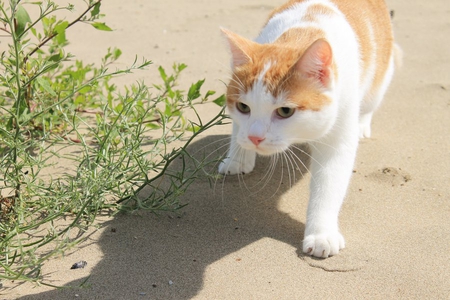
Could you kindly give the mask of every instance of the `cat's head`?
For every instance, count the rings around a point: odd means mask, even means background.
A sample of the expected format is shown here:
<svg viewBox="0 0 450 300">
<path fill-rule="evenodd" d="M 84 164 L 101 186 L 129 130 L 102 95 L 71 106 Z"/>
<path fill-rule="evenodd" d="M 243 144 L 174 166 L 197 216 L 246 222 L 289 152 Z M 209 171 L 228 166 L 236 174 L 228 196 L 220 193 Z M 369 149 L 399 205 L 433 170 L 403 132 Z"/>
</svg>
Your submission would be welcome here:
<svg viewBox="0 0 450 300">
<path fill-rule="evenodd" d="M 236 137 L 239 144 L 245 149 L 253 150 L 262 155 L 269 155 L 286 150 L 291 144 L 306 142 L 319 139 L 328 133 L 336 117 L 337 107 L 333 100 L 333 79 L 336 75 L 332 58 L 331 47 L 325 39 L 317 39 L 302 49 L 285 44 L 259 44 L 246 39 L 226 30 L 222 29 L 229 42 L 232 58 L 232 78 L 227 88 L 227 111 L 239 129 Z"/>
</svg>

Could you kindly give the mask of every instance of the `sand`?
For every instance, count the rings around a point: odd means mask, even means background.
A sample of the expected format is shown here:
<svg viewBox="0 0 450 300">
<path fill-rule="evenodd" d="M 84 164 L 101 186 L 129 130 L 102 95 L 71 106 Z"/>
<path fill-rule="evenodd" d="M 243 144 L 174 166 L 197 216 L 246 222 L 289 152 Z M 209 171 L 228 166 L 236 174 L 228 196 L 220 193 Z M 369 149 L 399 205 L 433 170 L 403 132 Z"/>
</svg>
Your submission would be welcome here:
<svg viewBox="0 0 450 300">
<path fill-rule="evenodd" d="M 84 288 L 56 290 L 50 287 L 3 282 L 0 299 L 339 299 L 450 299 L 450 71 L 450 6 L 447 0 L 414 1 L 388 0 L 388 6 L 395 11 L 394 26 L 396 39 L 404 52 L 403 68 L 398 71 L 381 107 L 374 117 L 371 139 L 361 141 L 350 187 L 340 215 L 340 225 L 348 246 L 337 256 L 324 260 L 305 257 L 301 251 L 310 176 L 297 173 L 295 178 L 277 170 L 262 190 L 255 186 L 266 168 L 267 160 L 260 159 L 254 172 L 243 178 L 231 177 L 218 181 L 212 188 L 207 180 L 199 179 L 181 199 L 190 204 L 177 214 L 162 214 L 158 216 L 143 212 L 104 219 L 100 229 L 92 233 L 87 241 L 63 257 L 52 259 L 42 268 L 48 283 L 63 286 L 76 286 L 89 277 Z M 103 3 L 106 23 L 116 31 L 108 33 L 98 32 L 86 25 L 81 31 L 68 33 L 71 43 L 71 52 L 81 59 L 91 62 L 99 61 L 109 45 L 119 47 L 124 53 L 118 66 L 130 64 L 136 55 L 153 60 L 155 64 L 147 70 L 122 79 L 126 84 L 142 78 L 149 83 L 157 81 L 157 66 L 162 65 L 168 70 L 174 62 L 183 62 L 189 66 L 182 76 L 182 87 L 205 77 L 205 88 L 222 92 L 229 73 L 229 57 L 218 27 L 223 26 L 250 38 L 255 37 L 272 8 L 284 2 L 280 0 L 177 1 L 173 0 L 131 1 L 108 0 Z M 223 139 L 230 131 L 230 125 L 212 129 L 193 145 L 193 149 L 201 150 L 224 145 Z M 199 110 L 206 120 L 220 110 L 211 104 Z M 70 265 L 83 259 L 89 263 L 85 269 L 70 270 Z"/>
</svg>

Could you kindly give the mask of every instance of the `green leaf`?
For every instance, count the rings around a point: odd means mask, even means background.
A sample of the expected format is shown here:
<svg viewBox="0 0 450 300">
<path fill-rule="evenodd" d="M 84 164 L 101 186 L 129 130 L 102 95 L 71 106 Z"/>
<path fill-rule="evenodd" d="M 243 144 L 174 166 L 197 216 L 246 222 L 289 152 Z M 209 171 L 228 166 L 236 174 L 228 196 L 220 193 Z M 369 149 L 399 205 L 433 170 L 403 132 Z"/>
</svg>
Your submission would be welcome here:
<svg viewBox="0 0 450 300">
<path fill-rule="evenodd" d="M 167 117 L 172 116 L 173 112 L 173 109 L 171 105 L 167 100 L 166 103 L 165 109 L 164 113 L 164 117 L 165 116 Z"/>
<path fill-rule="evenodd" d="M 54 30 L 57 34 L 55 38 L 56 38 L 57 43 L 61 45 L 65 43 L 66 42 L 66 38 L 65 31 L 69 24 L 68 21 L 65 21 L 60 23 L 55 26 Z"/>
<path fill-rule="evenodd" d="M 164 68 L 161 65 L 158 69 L 159 73 L 160 73 L 160 77 L 162 78 L 165 83 L 167 79 L 167 75 Z"/>
<path fill-rule="evenodd" d="M 201 86 L 202 86 L 205 81 L 206 80 L 200 80 L 193 84 L 192 84 L 188 92 L 188 99 L 191 100 L 199 98 L 201 96 L 200 91 Z"/>
<path fill-rule="evenodd" d="M 226 98 L 224 94 L 222 95 L 216 99 L 212 101 L 214 102 L 212 103 L 214 103 L 220 106 L 224 106 L 226 102 Z"/>
<path fill-rule="evenodd" d="M 31 29 L 30 27 L 30 30 L 35 37 L 39 37 L 38 36 L 36 29 L 32 27 Z"/>
<path fill-rule="evenodd" d="M 167 94 L 170 99 L 174 99 L 175 97 L 175 92 L 173 91 L 169 88 L 167 90 Z"/>
<path fill-rule="evenodd" d="M 114 52 L 114 59 L 116 60 L 121 56 L 122 52 L 120 49 L 116 48 L 115 47 L 113 54 Z"/>
<path fill-rule="evenodd" d="M 215 94 L 216 92 L 211 90 L 207 90 L 209 91 L 205 94 L 205 98 L 209 98 L 208 97 Z"/>
<path fill-rule="evenodd" d="M 103 122 L 103 116 L 101 114 L 97 113 L 95 116 L 97 124 L 97 126 L 101 125 Z"/>
<path fill-rule="evenodd" d="M 118 105 L 114 107 L 115 112 L 120 113 L 121 113 L 123 109 L 123 105 L 124 104 L 120 103 Z"/>
<path fill-rule="evenodd" d="M 86 102 L 86 97 L 85 99 L 84 95 L 78 95 L 74 100 L 74 104 L 75 106 L 79 106 L 85 104 Z"/>
<path fill-rule="evenodd" d="M 56 54 L 55 54 L 49 57 L 48 60 L 48 61 L 53 62 L 60 62 L 62 60 L 63 56 L 61 52 Z"/>
<path fill-rule="evenodd" d="M 180 64 L 178 64 L 177 67 L 177 71 L 180 72 L 184 70 L 186 67 L 187 69 L 187 65 L 182 63 Z"/>
<path fill-rule="evenodd" d="M 161 125 L 152 123 L 146 123 L 145 126 L 153 130 L 160 129 L 161 127 Z"/>
<path fill-rule="evenodd" d="M 27 23 L 31 23 L 32 22 L 30 17 L 26 10 L 24 9 L 22 5 L 18 5 L 17 8 L 15 15 L 15 32 L 17 36 L 19 36 L 24 32 Z"/>
<path fill-rule="evenodd" d="M 112 29 L 104 23 L 96 22 L 90 24 L 92 25 L 92 26 L 98 30 L 107 31 L 112 31 Z"/>
<path fill-rule="evenodd" d="M 37 84 L 41 87 L 48 93 L 53 96 L 57 96 L 57 95 L 50 85 L 50 83 L 45 79 L 41 77 L 37 77 L 35 80 Z"/>
<path fill-rule="evenodd" d="M 101 1 L 100 3 L 99 1 L 93 8 L 91 12 L 91 18 L 93 18 L 97 16 L 100 12 Z"/>
<path fill-rule="evenodd" d="M 202 128 L 200 126 L 193 124 L 191 124 L 191 125 L 187 127 L 187 131 L 188 130 L 192 132 L 195 133 L 201 130 Z"/>
</svg>

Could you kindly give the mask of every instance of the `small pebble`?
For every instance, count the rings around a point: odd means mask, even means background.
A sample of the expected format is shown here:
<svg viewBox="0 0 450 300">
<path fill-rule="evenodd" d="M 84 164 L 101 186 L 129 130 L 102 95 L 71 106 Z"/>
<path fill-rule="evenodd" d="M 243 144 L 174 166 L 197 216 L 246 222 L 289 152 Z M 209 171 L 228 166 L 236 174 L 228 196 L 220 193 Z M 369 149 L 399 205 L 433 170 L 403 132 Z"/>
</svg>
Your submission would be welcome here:
<svg viewBox="0 0 450 300">
<path fill-rule="evenodd" d="M 171 280 L 170 279 L 168 283 L 170 284 L 168 285 L 173 285 L 175 283 Z"/>
<path fill-rule="evenodd" d="M 75 269 L 84 268 L 87 264 L 87 262 L 85 261 L 80 261 L 75 263 L 74 263 L 71 268 L 71 269 Z"/>
</svg>

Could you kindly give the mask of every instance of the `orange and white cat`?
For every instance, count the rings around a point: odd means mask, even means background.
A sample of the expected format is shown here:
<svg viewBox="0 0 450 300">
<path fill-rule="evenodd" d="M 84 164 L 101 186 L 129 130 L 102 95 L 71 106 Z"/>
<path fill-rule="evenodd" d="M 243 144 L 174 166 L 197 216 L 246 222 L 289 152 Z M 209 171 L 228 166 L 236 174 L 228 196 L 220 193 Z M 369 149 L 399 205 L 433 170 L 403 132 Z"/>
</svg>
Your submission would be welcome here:
<svg viewBox="0 0 450 300">
<path fill-rule="evenodd" d="M 293 0 L 274 11 L 254 42 L 222 28 L 229 43 L 232 56 L 232 78 L 227 88 L 227 110 L 233 121 L 233 130 L 228 154 L 218 168 L 221 174 L 239 174 L 251 172 L 254 168 L 256 155 L 271 155 L 285 151 L 293 144 L 311 143 L 311 171 L 310 193 L 303 247 L 305 253 L 318 257 L 334 256 L 346 245 L 338 227 L 338 216 L 351 176 L 358 144 L 358 137 L 370 137 L 370 127 L 373 112 L 379 105 L 391 80 L 394 70 L 394 58 L 397 47 L 394 43 L 390 15 L 383 0 Z"/>
</svg>

